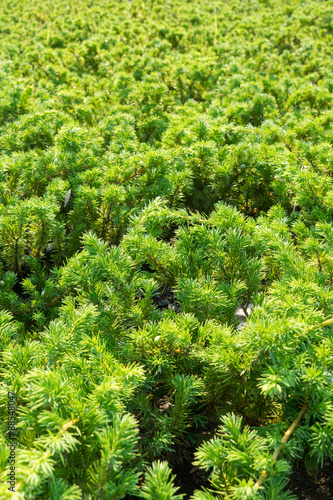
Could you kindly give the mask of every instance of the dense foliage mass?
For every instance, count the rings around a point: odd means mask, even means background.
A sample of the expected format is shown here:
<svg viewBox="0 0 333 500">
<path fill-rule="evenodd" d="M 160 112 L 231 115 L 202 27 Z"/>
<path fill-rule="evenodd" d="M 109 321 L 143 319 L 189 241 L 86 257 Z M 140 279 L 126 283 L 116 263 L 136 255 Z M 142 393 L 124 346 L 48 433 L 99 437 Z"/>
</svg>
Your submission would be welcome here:
<svg viewBox="0 0 333 500">
<path fill-rule="evenodd" d="M 301 458 L 312 471 L 333 457 L 333 331 L 329 320 L 333 315 L 333 110 L 333 5 L 330 1 L 210 0 L 93 0 L 1 0 L 0 11 L 0 447 L 1 499 L 123 499 L 128 495 L 157 500 L 182 499 L 174 485 L 171 467 L 195 447 L 194 465 L 206 471 L 210 486 L 194 492 L 193 500 L 228 499 L 292 499 L 287 480 L 293 464 Z M 16 492 L 8 491 L 8 391 L 16 394 L 17 407 Z M 254 306 L 243 330 L 235 313 L 240 306 L 247 313 L 249 304 Z"/>
</svg>

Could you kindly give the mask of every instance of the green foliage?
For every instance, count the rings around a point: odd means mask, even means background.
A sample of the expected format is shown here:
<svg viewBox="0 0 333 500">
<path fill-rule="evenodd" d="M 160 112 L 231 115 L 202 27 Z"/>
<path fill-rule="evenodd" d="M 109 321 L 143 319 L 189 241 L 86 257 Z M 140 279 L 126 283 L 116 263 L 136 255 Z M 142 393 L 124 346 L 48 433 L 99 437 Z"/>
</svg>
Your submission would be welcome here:
<svg viewBox="0 0 333 500">
<path fill-rule="evenodd" d="M 233 413 L 223 418 L 216 436 L 210 441 L 202 445 L 196 453 L 196 464 L 207 469 L 211 469 L 210 480 L 215 492 L 227 499 L 243 499 L 249 500 L 258 498 L 291 500 L 297 498 L 283 491 L 287 483 L 285 477 L 290 471 L 290 465 L 284 460 L 274 461 L 269 453 L 269 447 L 267 441 L 254 430 L 250 430 L 247 426 L 242 429 L 242 419 L 236 417 Z M 260 487 L 256 486 L 256 479 L 262 469 L 270 476 L 265 491 L 261 491 Z M 200 494 L 193 495 L 193 500 L 210 499 L 210 495 Z"/>
<path fill-rule="evenodd" d="M 192 500 L 231 499 L 292 499 L 287 479 L 296 460 L 303 460 L 310 471 L 333 459 L 333 328 L 333 273 L 332 36 L 332 1 L 257 1 L 122 1 L 2 0 L 0 10 L 0 497 L 11 499 L 121 499 L 129 495 L 149 499 L 180 499 L 169 465 L 189 458 L 189 451 L 196 447 L 195 464 L 208 474 L 211 487 L 194 492 Z M 16 393 L 16 494 L 7 490 L 8 455 L 8 391 Z"/>
</svg>

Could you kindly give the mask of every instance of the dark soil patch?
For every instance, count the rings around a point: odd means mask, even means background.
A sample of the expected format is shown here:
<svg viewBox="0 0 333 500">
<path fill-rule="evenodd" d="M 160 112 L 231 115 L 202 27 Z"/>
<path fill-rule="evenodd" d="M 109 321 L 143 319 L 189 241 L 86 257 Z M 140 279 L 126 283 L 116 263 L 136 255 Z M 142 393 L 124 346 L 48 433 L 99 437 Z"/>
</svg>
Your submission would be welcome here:
<svg viewBox="0 0 333 500">
<path fill-rule="evenodd" d="M 207 480 L 203 471 L 197 467 L 193 467 L 192 463 L 186 462 L 181 465 L 173 466 L 173 472 L 176 476 L 174 482 L 175 486 L 180 488 L 177 493 L 185 495 L 183 500 L 188 500 L 193 494 L 195 490 L 209 487 L 209 483 Z"/>
<path fill-rule="evenodd" d="M 157 308 L 161 310 L 166 309 L 172 310 L 177 313 L 181 312 L 180 311 L 180 306 L 174 293 L 171 287 L 167 285 L 161 284 L 156 291 L 153 296 L 153 302 Z M 140 270 L 154 275 L 155 271 L 149 264 L 145 263 L 140 266 Z M 136 297 L 138 299 L 144 296 L 143 292 L 141 290 Z"/>
<path fill-rule="evenodd" d="M 310 477 L 303 462 L 297 468 L 295 467 L 290 476 L 290 482 L 287 487 L 287 489 L 292 491 L 296 495 L 299 500 L 333 500 L 333 462 L 330 463 L 326 462 L 321 470 L 319 469 L 316 475 Z"/>
<path fill-rule="evenodd" d="M 158 289 L 154 295 L 153 300 L 158 309 L 170 309 L 178 313 L 180 312 L 180 308 L 178 304 L 174 293 L 171 288 L 167 286 L 161 285 Z"/>
</svg>

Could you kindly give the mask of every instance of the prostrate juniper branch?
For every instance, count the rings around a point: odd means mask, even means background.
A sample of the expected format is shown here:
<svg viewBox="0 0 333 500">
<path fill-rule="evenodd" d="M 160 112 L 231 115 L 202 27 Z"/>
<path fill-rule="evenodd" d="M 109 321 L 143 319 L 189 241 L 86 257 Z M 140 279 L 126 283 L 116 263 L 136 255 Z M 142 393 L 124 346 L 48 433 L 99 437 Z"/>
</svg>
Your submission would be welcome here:
<svg viewBox="0 0 333 500">
<path fill-rule="evenodd" d="M 195 446 L 202 466 L 213 468 L 211 492 L 195 492 L 195 498 L 291 498 L 286 491 L 289 470 L 298 458 L 304 459 L 307 467 L 315 469 L 332 456 L 332 248 L 332 37 L 331 0 L 324 2 L 263 2 L 153 1 L 116 2 L 112 0 L 35 2 L 2 0 L 0 7 L 0 358 L 0 497 L 12 498 L 4 483 L 7 474 L 6 407 L 8 390 L 16 392 L 19 437 L 16 494 L 21 499 L 125 498 L 127 494 L 170 500 L 178 498 L 166 461 L 187 460 Z M 237 331 L 236 310 L 254 306 L 243 330 Z M 159 307 L 155 296 L 165 289 L 172 295 L 174 308 Z M 305 401 L 308 407 L 298 422 Z M 259 489 L 257 481 L 267 471 Z M 283 437 L 292 428 L 288 441 Z"/>
</svg>

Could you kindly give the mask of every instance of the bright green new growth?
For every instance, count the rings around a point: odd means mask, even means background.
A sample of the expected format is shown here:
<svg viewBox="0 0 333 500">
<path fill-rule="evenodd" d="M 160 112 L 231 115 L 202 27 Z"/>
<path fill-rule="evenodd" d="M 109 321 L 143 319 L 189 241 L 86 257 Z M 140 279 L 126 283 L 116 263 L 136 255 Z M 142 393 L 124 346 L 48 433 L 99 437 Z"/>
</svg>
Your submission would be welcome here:
<svg viewBox="0 0 333 500">
<path fill-rule="evenodd" d="M 171 475 L 171 471 L 166 462 L 156 461 L 158 462 L 153 462 L 152 466 L 148 469 L 145 478 L 145 482 L 142 487 L 142 491 L 141 498 L 149 500 L 182 500 L 183 496 L 176 494 L 178 488 L 174 488 L 172 481 L 174 477 Z"/>
<path fill-rule="evenodd" d="M 184 494 L 174 486 L 178 463 L 190 463 L 205 473 L 210 486 L 196 488 L 191 500 L 291 499 L 288 475 L 300 460 L 313 472 L 333 457 L 333 229 L 332 1 L 228 1 L 224 2 L 143 0 L 1 1 L 0 12 L 0 498 L 24 500 L 124 499 L 128 496 L 160 500 L 180 500 Z M 16 493 L 8 491 L 8 391 L 16 393 Z M 240 328 L 239 311 L 246 315 L 245 328 Z"/>
</svg>

